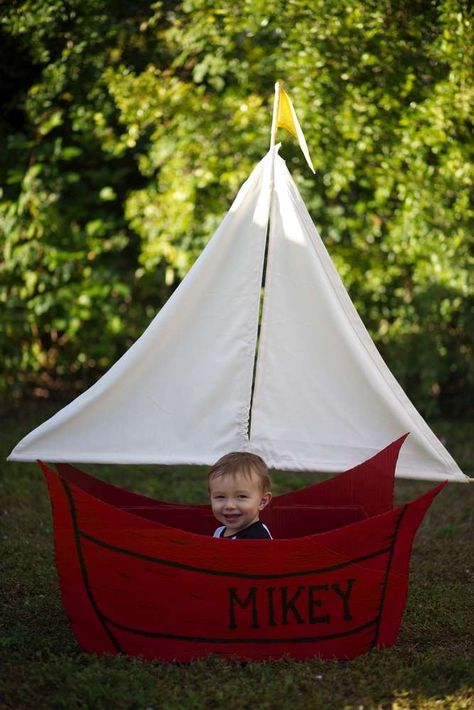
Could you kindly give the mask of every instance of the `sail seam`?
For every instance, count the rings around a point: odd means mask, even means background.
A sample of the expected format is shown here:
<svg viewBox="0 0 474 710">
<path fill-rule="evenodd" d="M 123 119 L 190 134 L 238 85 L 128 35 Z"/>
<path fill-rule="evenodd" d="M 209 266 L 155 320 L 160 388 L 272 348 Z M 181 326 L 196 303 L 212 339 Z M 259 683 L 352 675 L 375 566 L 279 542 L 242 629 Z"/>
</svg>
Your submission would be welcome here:
<svg viewBox="0 0 474 710">
<path fill-rule="evenodd" d="M 263 316 L 263 307 L 265 295 L 265 287 L 269 240 L 270 220 L 268 220 L 265 239 L 265 243 L 263 263 L 260 289 L 258 315 L 257 331 L 254 354 L 251 389 L 248 417 L 247 438 L 249 441 L 251 437 L 252 411 L 254 397 L 259 349 Z"/>
<path fill-rule="evenodd" d="M 257 378 L 257 370 L 259 357 L 260 343 L 263 322 L 265 295 L 266 277 L 268 266 L 271 220 L 271 214 L 273 206 L 275 160 L 277 156 L 280 144 L 276 146 L 272 146 L 271 165 L 270 170 L 268 207 L 263 260 L 260 284 L 260 291 L 258 301 L 257 324 L 257 331 L 255 343 L 250 398 L 248 412 L 248 420 L 246 436 L 249 442 L 251 438 L 252 418 L 253 407 Z"/>
</svg>

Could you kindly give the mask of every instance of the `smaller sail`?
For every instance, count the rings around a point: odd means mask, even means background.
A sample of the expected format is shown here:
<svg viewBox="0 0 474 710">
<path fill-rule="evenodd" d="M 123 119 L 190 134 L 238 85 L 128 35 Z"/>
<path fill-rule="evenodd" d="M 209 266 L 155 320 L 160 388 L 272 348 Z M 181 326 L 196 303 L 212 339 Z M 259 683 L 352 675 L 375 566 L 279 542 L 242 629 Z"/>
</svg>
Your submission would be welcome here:
<svg viewBox="0 0 474 710">
<path fill-rule="evenodd" d="M 409 432 L 397 466 L 397 475 L 432 480 L 468 480 L 409 400 L 382 359 L 357 313 L 317 232 L 283 160 L 276 155 L 264 302 L 252 412 L 251 447 L 262 455 L 271 467 L 289 470 L 316 470 L 332 472 L 344 470 L 370 457 L 393 440 Z"/>
<path fill-rule="evenodd" d="M 96 384 L 22 440 L 8 459 L 22 461 L 41 460 L 109 463 L 174 463 L 211 464 L 227 451 L 246 448 L 250 395 L 252 386 L 260 295 L 271 187 L 272 153 L 268 153 L 243 186 L 219 228 L 184 280 L 143 334 L 125 354 Z"/>
</svg>

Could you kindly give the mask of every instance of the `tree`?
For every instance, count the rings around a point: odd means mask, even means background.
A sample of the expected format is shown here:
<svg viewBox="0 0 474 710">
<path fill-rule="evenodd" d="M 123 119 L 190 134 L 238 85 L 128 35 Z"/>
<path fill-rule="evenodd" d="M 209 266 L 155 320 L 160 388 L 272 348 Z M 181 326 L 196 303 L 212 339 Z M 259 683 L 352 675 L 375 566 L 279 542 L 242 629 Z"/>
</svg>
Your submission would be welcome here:
<svg viewBox="0 0 474 710">
<path fill-rule="evenodd" d="M 4 282 L 5 330 L 0 335 L 6 351 L 6 383 L 37 383 L 42 376 L 50 389 L 52 379 L 89 381 L 110 364 L 139 334 L 187 270 L 219 222 L 240 185 L 268 146 L 274 79 L 283 78 L 298 110 L 317 171 L 316 179 L 309 176 L 296 146 L 286 141 L 282 149 L 329 250 L 362 317 L 398 379 L 425 412 L 467 413 L 466 387 L 472 383 L 472 283 L 468 279 L 472 176 L 468 107 L 472 100 L 471 15 L 462 1 L 312 1 L 255 0 L 218 6 L 209 0 L 174 2 L 57 1 L 13 4 L 3 17 L 3 31 L 13 48 L 12 73 L 24 66 L 19 57 L 28 52 L 29 60 L 4 121 L 9 153 L 0 222 L 5 236 Z"/>
</svg>

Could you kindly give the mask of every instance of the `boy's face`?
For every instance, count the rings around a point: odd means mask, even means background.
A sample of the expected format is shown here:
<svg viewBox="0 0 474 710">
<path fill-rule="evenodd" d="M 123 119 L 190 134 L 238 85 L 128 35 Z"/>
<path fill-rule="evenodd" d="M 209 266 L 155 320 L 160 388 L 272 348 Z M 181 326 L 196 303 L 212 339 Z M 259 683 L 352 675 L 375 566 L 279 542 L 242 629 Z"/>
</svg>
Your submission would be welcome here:
<svg viewBox="0 0 474 710">
<path fill-rule="evenodd" d="M 263 492 L 258 478 L 253 472 L 250 476 L 240 473 L 233 475 L 224 475 L 211 479 L 209 483 L 210 499 L 212 510 L 215 517 L 219 522 L 226 526 L 226 536 L 231 536 L 255 522 L 259 519 L 259 513 L 271 500 L 271 492 Z"/>
</svg>

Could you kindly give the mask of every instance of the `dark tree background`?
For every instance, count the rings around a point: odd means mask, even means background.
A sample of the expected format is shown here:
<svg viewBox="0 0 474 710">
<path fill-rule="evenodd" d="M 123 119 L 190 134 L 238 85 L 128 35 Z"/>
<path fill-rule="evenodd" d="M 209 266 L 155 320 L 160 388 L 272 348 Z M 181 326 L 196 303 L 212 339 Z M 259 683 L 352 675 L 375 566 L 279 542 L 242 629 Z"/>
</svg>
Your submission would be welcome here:
<svg viewBox="0 0 474 710">
<path fill-rule="evenodd" d="M 8 396 L 50 396 L 87 386 L 109 367 L 139 335 L 182 278 L 224 215 L 242 182 L 268 148 L 274 80 L 282 79 L 297 109 L 318 174 L 311 176 L 293 140 L 285 137 L 282 150 L 331 255 L 371 335 L 403 387 L 426 415 L 472 416 L 473 287 L 470 250 L 473 210 L 470 200 L 473 180 L 470 111 L 473 97 L 472 18 L 467 0 L 242 0 L 220 4 L 209 0 L 146 2 L 142 0 L 15 0 L 1 5 L 0 230 L 3 253 L 1 266 L 1 386 Z"/>
</svg>

